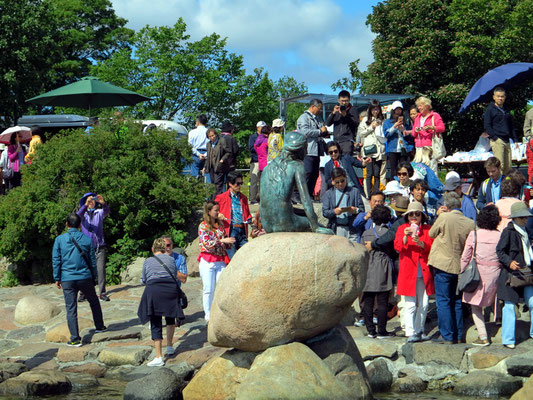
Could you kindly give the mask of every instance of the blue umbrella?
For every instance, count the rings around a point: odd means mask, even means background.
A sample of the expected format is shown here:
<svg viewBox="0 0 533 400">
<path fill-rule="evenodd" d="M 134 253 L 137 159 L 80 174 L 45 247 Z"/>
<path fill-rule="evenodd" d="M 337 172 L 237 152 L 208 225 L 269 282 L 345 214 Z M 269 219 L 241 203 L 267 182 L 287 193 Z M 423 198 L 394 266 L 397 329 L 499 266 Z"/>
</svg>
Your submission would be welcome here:
<svg viewBox="0 0 533 400">
<path fill-rule="evenodd" d="M 519 83 L 528 78 L 533 76 L 533 63 L 509 63 L 500 66 L 489 71 L 476 82 L 466 97 L 459 111 L 461 113 L 467 110 L 473 104 L 481 102 L 487 102 L 491 100 L 493 89 L 497 86 L 503 86 L 508 88 Z"/>
</svg>

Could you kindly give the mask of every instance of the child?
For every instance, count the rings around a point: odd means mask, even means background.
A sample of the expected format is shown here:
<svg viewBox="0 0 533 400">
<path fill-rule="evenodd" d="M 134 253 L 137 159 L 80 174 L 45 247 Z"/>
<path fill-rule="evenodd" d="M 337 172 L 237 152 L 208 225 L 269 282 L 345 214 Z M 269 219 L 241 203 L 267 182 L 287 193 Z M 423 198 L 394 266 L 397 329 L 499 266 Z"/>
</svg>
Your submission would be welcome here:
<svg viewBox="0 0 533 400">
<path fill-rule="evenodd" d="M 381 339 L 392 337 L 395 334 L 386 330 L 388 305 L 390 291 L 393 287 L 392 280 L 393 261 L 389 255 L 382 251 L 375 250 L 371 250 L 368 266 L 367 277 L 362 297 L 363 305 L 363 314 L 365 325 L 367 329 L 369 337 Z M 388 230 L 388 224 L 391 219 L 391 212 L 389 208 L 383 205 L 376 205 L 370 214 L 373 222 L 373 226 L 365 231 L 362 236 L 362 240 L 369 243 L 385 234 Z M 373 319 L 373 312 L 375 299 L 377 299 L 377 310 L 378 328 L 376 334 L 376 329 Z"/>
</svg>

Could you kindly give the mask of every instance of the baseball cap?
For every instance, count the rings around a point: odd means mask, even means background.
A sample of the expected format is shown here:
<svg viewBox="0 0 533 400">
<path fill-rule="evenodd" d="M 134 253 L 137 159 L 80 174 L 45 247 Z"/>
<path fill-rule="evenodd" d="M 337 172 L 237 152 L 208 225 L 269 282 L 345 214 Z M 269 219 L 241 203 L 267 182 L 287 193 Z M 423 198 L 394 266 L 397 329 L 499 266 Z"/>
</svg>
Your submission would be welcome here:
<svg viewBox="0 0 533 400">
<path fill-rule="evenodd" d="M 401 102 L 402 101 L 400 101 L 396 100 L 398 101 L 394 101 L 391 106 L 391 110 L 395 110 L 397 108 L 402 108 L 403 110 L 403 106 Z"/>
<path fill-rule="evenodd" d="M 453 176 L 445 181 L 444 191 L 453 191 L 458 187 L 461 185 L 461 179 L 454 176 Z"/>
<path fill-rule="evenodd" d="M 266 122 L 262 121 L 258 121 L 260 122 L 257 122 L 256 127 L 262 127 L 267 125 Z"/>
</svg>

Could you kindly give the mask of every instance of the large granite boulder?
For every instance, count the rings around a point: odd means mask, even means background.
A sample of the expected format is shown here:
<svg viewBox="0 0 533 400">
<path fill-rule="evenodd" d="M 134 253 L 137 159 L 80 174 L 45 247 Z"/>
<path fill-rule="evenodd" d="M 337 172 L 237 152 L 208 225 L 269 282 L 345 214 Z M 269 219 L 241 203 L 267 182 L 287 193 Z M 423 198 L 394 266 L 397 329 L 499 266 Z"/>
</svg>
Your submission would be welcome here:
<svg viewBox="0 0 533 400">
<path fill-rule="evenodd" d="M 185 249 L 186 260 L 187 266 L 187 270 L 188 276 L 193 277 L 199 277 L 199 265 L 198 258 L 200 251 L 199 240 L 197 236 L 196 239 L 191 242 Z"/>
<path fill-rule="evenodd" d="M 347 329 L 341 325 L 337 325 L 336 327 L 318 336 L 308 340 L 305 344 L 319 356 L 328 366 L 333 374 L 348 387 L 352 390 L 353 398 L 362 399 L 372 399 L 373 397 L 368 375 L 361 355 L 353 339 Z"/>
<path fill-rule="evenodd" d="M 29 295 L 20 299 L 16 305 L 14 318 L 17 323 L 24 325 L 34 324 L 46 321 L 57 315 L 61 312 L 60 308 L 42 297 L 33 295 Z"/>
<path fill-rule="evenodd" d="M 522 388 L 513 394 L 513 396 L 509 399 L 512 400 L 528 400 L 533 399 L 533 375 L 531 375 L 531 377 L 524 383 Z"/>
<path fill-rule="evenodd" d="M 362 245 L 352 243 L 344 237 L 311 233 L 272 233 L 252 240 L 237 252 L 217 283 L 208 331 L 208 339 L 211 344 L 224 347 L 232 347 L 247 351 L 259 351 L 295 340 L 309 339 L 337 325 L 360 293 L 366 278 L 367 253 Z"/>
<path fill-rule="evenodd" d="M 152 373 L 136 380 L 129 382 L 126 386 L 123 397 L 124 400 L 150 400 L 154 399 L 163 400 L 169 400 L 179 398 L 182 384 L 174 372 L 167 368 L 156 368 Z"/>
<path fill-rule="evenodd" d="M 141 257 L 137 257 L 135 260 L 124 269 L 122 271 L 120 275 L 122 285 L 123 284 L 140 285 L 140 281 L 142 270 L 143 265 L 146 258 Z"/>
<path fill-rule="evenodd" d="M 453 390 L 454 395 L 488 397 L 510 396 L 522 387 L 522 380 L 519 378 L 510 376 L 494 371 L 480 370 L 482 371 L 474 371 L 469 373 L 457 382 Z"/>
<path fill-rule="evenodd" d="M 46 332 L 45 341 L 48 342 L 67 343 L 70 339 L 70 332 L 66 321 L 53 327 Z M 78 320 L 79 332 L 87 328 L 94 327 L 94 322 L 87 318 L 79 317 Z"/>
<path fill-rule="evenodd" d="M 256 357 L 252 365 L 237 389 L 236 399 L 325 399 L 360 399 L 357 395 L 342 382 L 335 378 L 327 364 L 323 361 L 311 350 L 306 346 L 300 343 L 292 343 L 287 345 L 273 347 L 268 349 Z"/>
<path fill-rule="evenodd" d="M 23 397 L 53 395 L 67 393 L 71 391 L 72 387 L 71 383 L 65 374 L 61 372 L 48 370 L 37 370 L 26 372 L 0 383 L 0 394 L 7 395 L 13 395 Z"/>
</svg>

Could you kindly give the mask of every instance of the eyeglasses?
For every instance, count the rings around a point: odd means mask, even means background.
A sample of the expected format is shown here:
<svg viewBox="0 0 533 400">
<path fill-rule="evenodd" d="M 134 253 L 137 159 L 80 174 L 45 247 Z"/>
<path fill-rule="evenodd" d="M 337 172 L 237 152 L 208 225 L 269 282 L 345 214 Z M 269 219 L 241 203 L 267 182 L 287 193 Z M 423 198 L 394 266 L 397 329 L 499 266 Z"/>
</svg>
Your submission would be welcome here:
<svg viewBox="0 0 533 400">
<path fill-rule="evenodd" d="M 234 185 L 239 186 L 243 185 L 243 181 L 239 181 L 241 182 L 235 182 Z"/>
<path fill-rule="evenodd" d="M 345 183 L 346 181 L 346 179 L 337 179 L 339 180 L 334 180 L 334 184 L 336 184 Z"/>
<path fill-rule="evenodd" d="M 328 151 L 329 155 L 336 154 L 340 151 L 337 150 L 330 150 L 332 151 Z"/>
<path fill-rule="evenodd" d="M 412 211 L 414 212 L 410 212 L 409 214 L 410 218 L 412 216 L 418 217 L 422 216 L 422 212 L 418 211 Z"/>
<path fill-rule="evenodd" d="M 409 174 L 406 172 L 397 172 L 397 176 L 406 176 Z"/>
</svg>

